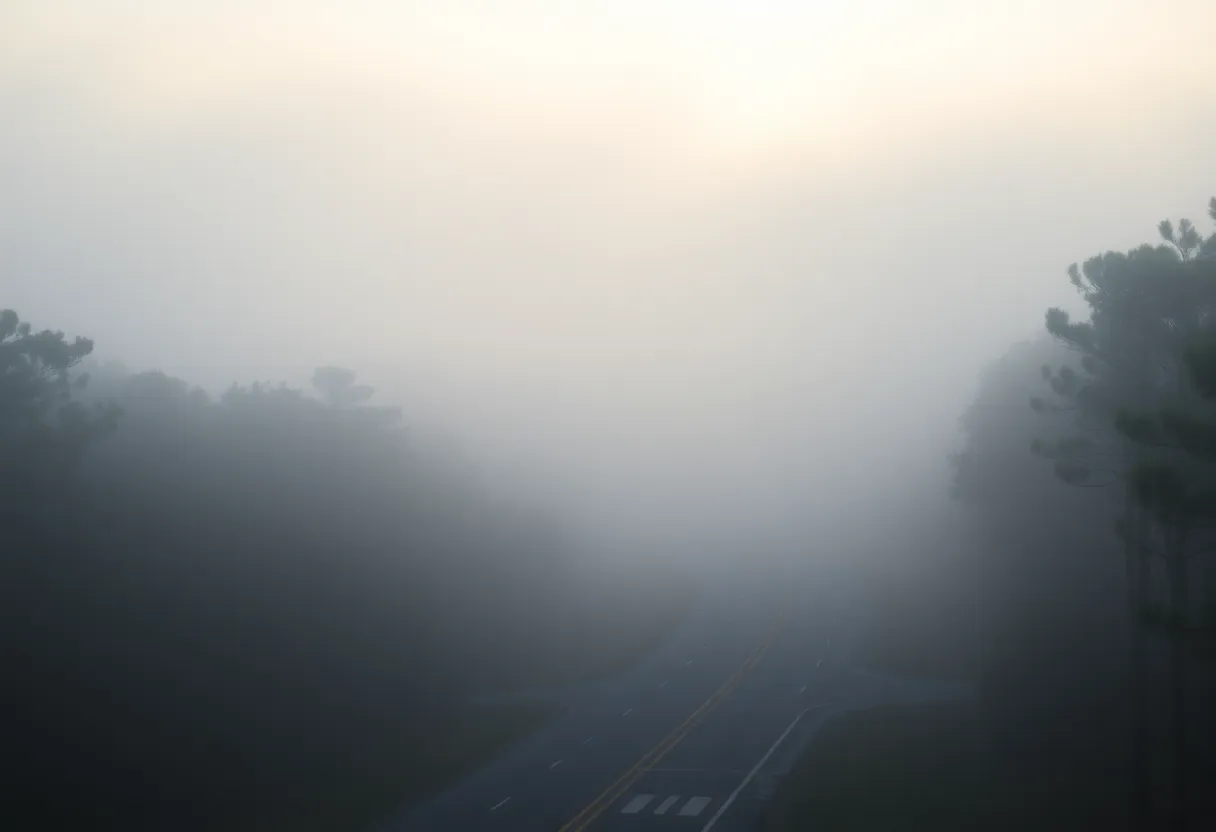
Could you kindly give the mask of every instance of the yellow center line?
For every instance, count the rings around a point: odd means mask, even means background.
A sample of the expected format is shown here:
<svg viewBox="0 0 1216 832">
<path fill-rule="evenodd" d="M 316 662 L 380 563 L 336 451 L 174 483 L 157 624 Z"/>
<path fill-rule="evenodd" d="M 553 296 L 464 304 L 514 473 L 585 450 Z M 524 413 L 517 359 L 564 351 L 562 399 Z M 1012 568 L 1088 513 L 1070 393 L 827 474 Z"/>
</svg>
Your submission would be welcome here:
<svg viewBox="0 0 1216 832">
<path fill-rule="evenodd" d="M 676 728 L 642 756 L 600 795 L 560 828 L 557 832 L 580 832 L 593 822 L 632 785 L 671 751 L 751 673 L 775 642 L 783 627 L 784 623 L 778 623 L 766 634 L 734 673 Z"/>
</svg>

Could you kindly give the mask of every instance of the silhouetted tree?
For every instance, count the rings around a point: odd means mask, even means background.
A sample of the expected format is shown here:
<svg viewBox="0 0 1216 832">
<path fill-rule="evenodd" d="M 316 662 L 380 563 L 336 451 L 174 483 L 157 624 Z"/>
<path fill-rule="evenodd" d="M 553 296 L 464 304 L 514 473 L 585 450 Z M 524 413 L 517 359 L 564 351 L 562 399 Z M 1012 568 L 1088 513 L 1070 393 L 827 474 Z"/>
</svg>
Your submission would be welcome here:
<svg viewBox="0 0 1216 832">
<path fill-rule="evenodd" d="M 336 407 L 348 407 L 365 402 L 373 395 L 373 389 L 366 385 L 355 384 L 356 375 L 354 371 L 338 367 L 329 366 L 316 369 L 312 376 L 312 384 L 325 402 Z"/>
<path fill-rule="evenodd" d="M 1124 505 L 1115 526 L 1124 543 L 1125 583 L 1133 623 L 1149 615 L 1152 603 L 1152 559 L 1161 559 L 1169 590 L 1167 619 L 1176 624 L 1187 621 L 1190 605 L 1188 562 L 1205 548 L 1193 545 L 1199 525 L 1213 518 L 1216 484 L 1211 465 L 1216 444 L 1216 414 L 1203 394 L 1214 360 L 1199 340 L 1210 336 L 1216 303 L 1216 236 L 1205 239 L 1188 219 L 1159 223 L 1160 246 L 1143 245 L 1126 253 L 1108 252 L 1069 269 L 1069 278 L 1091 308 L 1088 321 L 1073 322 L 1065 311 L 1051 308 L 1046 315 L 1047 331 L 1081 355 L 1081 372 L 1067 366 L 1054 370 L 1046 365 L 1042 372 L 1061 404 L 1033 398 L 1030 405 L 1040 413 L 1069 414 L 1078 434 L 1054 443 L 1036 442 L 1031 450 L 1054 461 L 1056 474 L 1073 485 L 1120 485 Z M 1146 649 L 1143 631 L 1135 627 L 1129 664 L 1136 705 L 1134 760 L 1138 766 L 1138 826 L 1147 825 L 1148 764 L 1146 758 Z M 1184 826 L 1187 809 L 1185 730 L 1185 650 L 1176 640 L 1172 649 L 1175 753 L 1176 829 Z M 1216 219 L 1215 198 L 1208 209 Z"/>
<path fill-rule="evenodd" d="M 93 351 L 91 342 L 33 329 L 7 310 L 0 315 L 0 580 L 6 619 L 0 634 L 8 698 L 4 734 L 21 765 L 11 789 L 43 814 L 104 805 L 102 827 L 181 827 L 181 805 L 213 804 L 193 822 L 225 829 L 220 818 L 258 802 L 295 799 L 328 760 L 345 759 L 392 728 L 426 738 L 432 725 L 457 713 L 464 695 L 482 688 L 570 678 L 604 668 L 603 655 L 628 656 L 632 645 L 673 619 L 671 585 L 657 581 L 642 605 L 635 588 L 584 576 L 551 517 L 485 486 L 443 452 L 413 441 L 397 408 L 368 405 L 373 391 L 345 368 L 319 368 L 313 376 L 315 396 L 282 384 L 234 385 L 217 398 L 160 371 L 131 372 L 117 364 L 94 365 L 89 386 L 72 370 Z"/>
<path fill-rule="evenodd" d="M 72 400 L 73 389 L 80 390 L 88 381 L 87 374 L 72 378 L 70 371 L 93 350 L 93 342 L 80 336 L 69 342 L 62 333 L 49 330 L 35 331 L 12 310 L 0 310 L 0 468 L 4 473 L 5 501 L 19 499 L 19 495 L 58 481 L 79 462 L 86 447 L 112 427 L 116 412 L 106 408 L 87 408 Z"/>
</svg>

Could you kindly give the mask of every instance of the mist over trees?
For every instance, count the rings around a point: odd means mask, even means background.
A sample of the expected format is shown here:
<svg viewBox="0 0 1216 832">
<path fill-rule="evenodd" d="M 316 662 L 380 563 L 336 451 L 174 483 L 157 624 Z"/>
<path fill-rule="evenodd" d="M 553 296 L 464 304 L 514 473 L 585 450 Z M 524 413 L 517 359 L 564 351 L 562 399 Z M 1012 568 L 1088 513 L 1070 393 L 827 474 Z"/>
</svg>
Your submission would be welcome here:
<svg viewBox="0 0 1216 832">
<path fill-rule="evenodd" d="M 1197 791 L 1212 773 L 1212 646 L 1216 626 L 1212 536 L 1216 507 L 1212 462 L 1216 428 L 1212 382 L 1216 253 L 1216 234 L 1205 237 L 1187 219 L 1159 224 L 1160 243 L 1098 255 L 1068 269 L 1068 278 L 1089 308 L 1088 319 L 1076 320 L 1060 307 L 1047 310 L 1043 335 L 1014 348 L 985 372 L 976 400 L 962 418 L 965 446 L 952 457 L 954 497 L 970 507 L 978 535 L 974 559 L 981 686 L 999 757 L 1023 771 L 1052 771 L 1071 802 L 1078 803 L 1076 771 L 1102 772 L 1081 780 L 1128 796 L 1126 805 L 1106 797 L 1103 817 L 1086 816 L 1086 821 L 1130 822 L 1134 828 L 1185 828 L 1207 802 Z M 1216 198 L 1208 212 L 1216 220 Z"/>
<path fill-rule="evenodd" d="M 297 789 L 306 759 L 341 758 L 353 741 L 408 718 L 405 734 L 426 743 L 426 725 L 448 718 L 468 694 L 573 682 L 626 664 L 681 617 L 696 592 L 694 580 L 653 567 L 642 582 L 596 569 L 554 515 L 514 498 L 508 483 L 484 483 L 475 467 L 414 436 L 408 409 L 383 405 L 352 368 L 318 366 L 307 390 L 276 383 L 234 384 L 216 397 L 181 378 L 94 360 L 91 340 L 37 328 L 6 309 L 0 316 L 0 514 L 10 727 L 22 757 L 12 776 L 31 806 L 52 807 L 63 790 L 106 805 L 104 817 L 164 821 L 205 782 L 237 799 Z M 894 557 L 857 556 L 878 608 L 921 625 L 921 641 L 952 641 L 951 666 L 967 663 L 978 675 L 992 768 L 1012 777 L 1047 782 L 1072 823 L 1184 828 L 1216 766 L 1212 756 L 1216 588 L 1216 238 L 1185 219 L 1160 223 L 1158 243 L 1092 257 L 1066 272 L 1089 312 L 1084 318 L 1050 307 L 1042 331 L 986 365 L 974 401 L 959 419 L 964 444 L 951 458 L 953 510 L 918 519 L 921 541 Z"/>
<path fill-rule="evenodd" d="M 626 588 L 589 569 L 552 517 L 478 481 L 475 472 L 435 449 L 415 443 L 401 409 L 371 404 L 375 392 L 347 368 L 318 367 L 309 392 L 267 382 L 232 386 L 216 399 L 181 378 L 90 361 L 91 340 L 35 328 L 8 309 L 0 314 L 0 465 L 8 734 L 22 754 L 11 776 L 30 809 L 111 812 L 129 822 L 188 804 L 199 789 L 227 791 L 229 802 L 279 790 L 291 795 L 306 761 L 343 754 L 354 738 L 408 721 L 425 747 L 427 723 L 443 719 L 468 692 L 574 681 L 627 661 L 680 616 L 683 606 L 656 569 L 648 589 Z"/>
</svg>

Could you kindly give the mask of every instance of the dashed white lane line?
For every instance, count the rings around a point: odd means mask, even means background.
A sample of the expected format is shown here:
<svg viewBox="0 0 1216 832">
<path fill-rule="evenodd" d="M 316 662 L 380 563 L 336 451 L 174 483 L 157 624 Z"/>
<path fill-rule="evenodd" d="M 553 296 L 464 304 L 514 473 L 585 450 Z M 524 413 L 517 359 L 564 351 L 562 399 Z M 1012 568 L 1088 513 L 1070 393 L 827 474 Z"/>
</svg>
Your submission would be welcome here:
<svg viewBox="0 0 1216 832">
<path fill-rule="evenodd" d="M 594 739 L 594 735 L 589 737 L 581 744 L 584 746 L 588 745 Z"/>
<path fill-rule="evenodd" d="M 628 709 L 622 713 L 622 717 L 627 716 L 631 713 L 633 709 L 631 708 Z"/>
<path fill-rule="evenodd" d="M 807 687 L 805 684 L 799 691 L 799 695 L 803 694 L 806 691 Z"/>
<path fill-rule="evenodd" d="M 659 686 L 660 689 L 664 687 L 665 687 L 669 680 L 664 680 Z"/>
<path fill-rule="evenodd" d="M 693 659 L 689 659 L 686 663 L 685 665 L 686 667 L 692 664 L 693 663 Z"/>
<path fill-rule="evenodd" d="M 654 810 L 653 814 L 658 815 L 664 815 L 671 807 L 674 804 L 679 800 L 679 795 L 673 795 L 668 797 Z"/>
<path fill-rule="evenodd" d="M 508 797 L 491 807 L 490 811 L 494 811 L 506 804 L 512 797 Z"/>
<path fill-rule="evenodd" d="M 823 658 L 821 658 L 817 661 L 816 666 L 817 667 L 818 667 L 822 664 L 823 660 Z"/>
<path fill-rule="evenodd" d="M 559 759 L 550 765 L 549 769 L 551 770 L 562 764 L 563 760 Z"/>
<path fill-rule="evenodd" d="M 651 794 L 638 794 L 623 807 L 621 811 L 622 814 L 635 814 L 641 811 L 655 796 Z"/>
</svg>

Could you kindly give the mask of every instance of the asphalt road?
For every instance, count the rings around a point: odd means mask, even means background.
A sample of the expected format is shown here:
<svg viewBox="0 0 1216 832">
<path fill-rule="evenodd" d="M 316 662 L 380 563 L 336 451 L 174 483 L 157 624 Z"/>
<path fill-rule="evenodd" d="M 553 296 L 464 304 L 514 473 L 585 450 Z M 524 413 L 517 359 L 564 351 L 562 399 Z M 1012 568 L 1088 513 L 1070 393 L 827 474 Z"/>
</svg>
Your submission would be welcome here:
<svg viewBox="0 0 1216 832">
<path fill-rule="evenodd" d="M 376 828 L 380 832 L 463 830 L 560 832 L 754 830 L 781 770 L 785 769 L 816 712 L 839 696 L 850 633 L 848 606 L 836 586 L 806 569 L 779 569 L 751 569 L 721 576 L 685 624 L 663 645 L 624 675 L 579 689 L 566 699 L 567 711 L 538 732 L 432 800 Z"/>
</svg>

